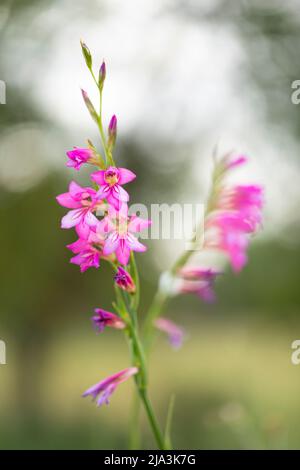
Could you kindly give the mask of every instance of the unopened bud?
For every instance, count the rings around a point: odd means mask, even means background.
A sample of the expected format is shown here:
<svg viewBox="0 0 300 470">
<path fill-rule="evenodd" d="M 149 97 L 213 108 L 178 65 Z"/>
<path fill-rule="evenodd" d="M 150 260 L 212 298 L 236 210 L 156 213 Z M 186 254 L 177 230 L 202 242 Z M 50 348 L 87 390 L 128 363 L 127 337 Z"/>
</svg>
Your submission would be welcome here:
<svg viewBox="0 0 300 470">
<path fill-rule="evenodd" d="M 104 83 L 106 76 L 106 65 L 104 61 L 103 61 L 99 70 L 99 87 L 101 91 L 103 88 Z"/>
<path fill-rule="evenodd" d="M 136 292 L 136 287 L 132 278 L 128 272 L 123 268 L 120 265 L 117 270 L 117 272 L 114 277 L 115 282 L 118 286 L 120 288 L 132 294 Z"/>
<path fill-rule="evenodd" d="M 80 40 L 80 44 L 81 44 L 82 51 L 86 64 L 89 69 L 91 69 L 92 65 L 92 57 L 89 49 L 86 45 L 82 40 Z"/>
<path fill-rule="evenodd" d="M 110 121 L 108 129 L 108 145 L 109 149 L 113 149 L 113 148 L 115 144 L 117 133 L 117 119 L 115 115 L 113 115 Z"/>
<path fill-rule="evenodd" d="M 98 116 L 96 111 L 93 105 L 88 96 L 86 91 L 82 90 L 81 90 L 84 101 L 87 108 L 91 116 L 95 121 L 96 122 L 98 122 Z"/>
</svg>

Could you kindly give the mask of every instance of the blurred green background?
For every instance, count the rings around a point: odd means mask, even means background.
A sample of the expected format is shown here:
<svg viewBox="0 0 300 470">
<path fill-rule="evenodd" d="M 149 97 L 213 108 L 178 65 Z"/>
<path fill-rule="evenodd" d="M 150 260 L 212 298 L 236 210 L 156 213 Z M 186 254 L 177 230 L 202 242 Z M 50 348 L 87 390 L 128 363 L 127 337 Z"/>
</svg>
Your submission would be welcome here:
<svg viewBox="0 0 300 470">
<path fill-rule="evenodd" d="M 221 152 L 233 148 L 250 154 L 253 161 L 242 178 L 261 182 L 267 188 L 264 232 L 253 240 L 246 269 L 238 276 L 228 272 L 217 284 L 218 303 L 210 307 L 189 296 L 171 301 L 166 313 L 185 328 L 189 336 L 180 352 L 171 351 L 164 337 L 159 337 L 150 362 L 151 394 L 163 424 L 171 393 L 177 395 L 172 433 L 175 448 L 263 449 L 300 447 L 300 366 L 291 365 L 291 342 L 300 338 L 299 241 L 299 153 L 300 107 L 291 103 L 291 83 L 300 77 L 299 53 L 300 15 L 297 1 L 180 1 L 130 1 L 0 1 L 0 79 L 7 83 L 6 105 L 0 105 L 1 304 L 0 317 L 0 338 L 7 343 L 7 364 L 0 366 L 0 448 L 5 449 L 52 449 L 129 448 L 127 440 L 132 389 L 129 383 L 123 384 L 112 398 L 110 406 L 99 409 L 79 396 L 90 385 L 130 363 L 124 338 L 114 330 L 95 336 L 89 320 L 94 307 L 110 308 L 113 293 L 110 270 L 106 266 L 81 274 L 76 266 L 68 264 L 70 255 L 64 246 L 75 239 L 74 233 L 58 228 L 63 211 L 55 202 L 55 196 L 64 191 L 71 177 L 87 185 L 88 173 L 83 170 L 80 175 L 65 168 L 65 151 L 89 138 L 98 144 L 98 135 L 81 102 L 80 85 L 93 97 L 93 87 L 84 66 L 78 41 L 82 36 L 93 52 L 96 65 L 105 57 L 108 67 L 104 111 L 107 120 L 114 111 L 120 120 L 117 160 L 137 173 L 138 178 L 130 187 L 133 202 L 203 202 L 209 182 L 212 149 L 217 142 Z M 139 314 L 143 315 L 151 300 L 160 270 L 167 268 L 180 248 L 176 242 L 148 241 L 149 251 L 137 257 L 142 279 L 142 302 Z M 143 419 L 143 446 L 150 449 L 154 444 Z"/>
</svg>

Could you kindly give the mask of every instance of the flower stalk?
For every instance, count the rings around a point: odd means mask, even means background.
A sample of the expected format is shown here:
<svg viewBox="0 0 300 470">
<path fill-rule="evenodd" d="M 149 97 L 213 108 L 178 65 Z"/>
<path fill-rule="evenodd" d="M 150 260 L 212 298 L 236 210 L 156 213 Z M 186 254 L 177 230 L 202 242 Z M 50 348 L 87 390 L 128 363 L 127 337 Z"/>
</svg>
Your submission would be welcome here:
<svg viewBox="0 0 300 470">
<path fill-rule="evenodd" d="M 57 202 L 69 210 L 60 223 L 63 230 L 73 228 L 79 238 L 66 246 L 73 254 L 70 262 L 79 266 L 82 273 L 91 268 L 99 268 L 102 262 L 108 262 L 111 267 L 116 299 L 112 303 L 114 312 L 101 308 L 95 308 L 92 320 L 96 332 L 100 334 L 108 327 L 125 334 L 128 341 L 131 358 L 130 366 L 100 381 L 85 391 L 83 396 L 90 396 L 101 406 L 108 403 L 111 396 L 120 384 L 133 377 L 136 387 L 132 418 L 131 446 L 139 446 L 139 410 L 142 403 L 158 449 L 171 449 L 170 426 L 174 404 L 173 397 L 170 403 L 167 419 L 165 437 L 162 432 L 149 396 L 148 377 L 148 360 L 156 329 L 166 333 L 173 347 L 180 348 L 185 332 L 172 321 L 161 316 L 169 300 L 175 295 L 193 293 L 206 302 L 215 300 L 214 283 L 221 271 L 210 266 L 190 266 L 195 251 L 216 250 L 225 254 L 234 271 L 239 272 L 247 261 L 246 252 L 250 234 L 254 233 L 261 222 L 262 188 L 257 185 L 245 185 L 227 186 L 226 176 L 235 168 L 245 163 L 247 159 L 244 155 L 233 156 L 230 152 L 218 161 L 215 156 L 212 184 L 208 197 L 204 220 L 197 228 L 191 241 L 192 247 L 181 254 L 167 273 L 162 275 L 160 284 L 147 313 L 141 330 L 139 318 L 140 290 L 139 272 L 134 253 L 142 253 L 148 248 L 138 240 L 138 233 L 150 225 L 152 221 L 143 219 L 134 214 L 129 216 L 128 207 L 130 196 L 123 186 L 137 178 L 131 170 L 116 166 L 113 155 L 117 137 L 117 119 L 114 114 L 109 123 L 107 135 L 104 130 L 102 115 L 104 85 L 106 78 L 106 64 L 102 62 L 97 79 L 94 73 L 92 55 L 85 43 L 80 41 L 84 59 L 99 92 L 99 111 L 95 108 L 86 91 L 81 91 L 86 106 L 99 131 L 104 157 L 89 140 L 87 148 L 76 147 L 67 153 L 69 168 L 79 171 L 82 165 L 92 165 L 97 168 L 90 176 L 93 187 L 82 187 L 72 180 L 68 192 L 57 196 Z M 204 233 L 204 242 L 200 247 L 199 240 Z"/>
</svg>

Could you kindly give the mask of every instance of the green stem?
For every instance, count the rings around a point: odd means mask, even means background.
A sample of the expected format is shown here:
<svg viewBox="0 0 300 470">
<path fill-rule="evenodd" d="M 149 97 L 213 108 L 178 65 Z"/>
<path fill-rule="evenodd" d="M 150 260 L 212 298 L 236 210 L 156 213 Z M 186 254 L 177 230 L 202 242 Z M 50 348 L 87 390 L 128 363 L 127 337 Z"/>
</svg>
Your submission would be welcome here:
<svg viewBox="0 0 300 470">
<path fill-rule="evenodd" d="M 137 318 L 136 314 L 129 302 L 125 292 L 122 292 L 122 300 L 123 306 L 125 305 L 128 312 L 130 320 L 128 323 L 128 332 L 131 342 L 131 348 L 134 365 L 139 369 L 139 373 L 135 376 L 135 380 L 138 392 L 145 409 L 149 422 L 158 446 L 161 451 L 165 449 L 164 439 L 159 427 L 155 414 L 148 395 L 147 388 L 148 384 L 147 375 L 147 370 L 144 350 L 139 337 L 136 319 Z"/>
<path fill-rule="evenodd" d="M 165 447 L 164 439 L 159 427 L 158 423 L 156 419 L 152 405 L 148 397 L 147 392 L 146 390 L 139 390 L 139 393 L 144 405 L 152 430 L 156 439 L 156 441 L 160 450 L 166 450 L 166 445 Z"/>
<path fill-rule="evenodd" d="M 98 126 L 100 134 L 102 144 L 105 156 L 106 161 L 106 165 L 109 161 L 109 164 L 114 165 L 114 162 L 111 153 L 109 152 L 108 151 L 105 134 L 104 132 L 102 120 L 102 105 L 103 99 L 102 92 L 102 88 L 99 87 L 99 84 L 92 69 L 90 67 L 89 71 L 90 70 L 92 77 L 98 89 L 100 98 L 99 113 L 99 115 L 97 121 Z"/>
<path fill-rule="evenodd" d="M 134 389 L 133 398 L 132 396 L 131 415 L 130 431 L 129 442 L 129 446 L 130 450 L 138 450 L 140 447 L 140 409 L 141 411 L 140 404 L 140 399 L 139 394 L 137 389 Z"/>
</svg>

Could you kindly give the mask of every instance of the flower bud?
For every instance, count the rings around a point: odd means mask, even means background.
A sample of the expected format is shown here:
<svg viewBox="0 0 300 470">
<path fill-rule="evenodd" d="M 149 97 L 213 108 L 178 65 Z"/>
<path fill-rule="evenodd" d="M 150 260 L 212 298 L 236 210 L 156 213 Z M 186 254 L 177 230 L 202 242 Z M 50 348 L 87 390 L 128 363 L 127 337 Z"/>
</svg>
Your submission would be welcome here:
<svg viewBox="0 0 300 470">
<path fill-rule="evenodd" d="M 80 40 L 80 44 L 81 44 L 82 51 L 86 64 L 89 69 L 91 69 L 92 65 L 92 57 L 89 49 L 86 45 L 82 40 Z"/>
<path fill-rule="evenodd" d="M 117 133 L 117 119 L 115 115 L 113 115 L 110 121 L 108 129 L 108 145 L 109 149 L 113 149 L 113 148 L 115 144 Z"/>
<path fill-rule="evenodd" d="M 106 65 L 104 61 L 103 61 L 99 70 L 99 79 L 98 81 L 100 90 L 104 89 L 103 88 L 104 83 L 106 76 Z"/>
<path fill-rule="evenodd" d="M 118 269 L 117 273 L 115 274 L 114 279 L 119 288 L 128 292 L 129 293 L 135 293 L 136 287 L 132 278 L 128 272 L 126 270 L 119 266 Z"/>
<path fill-rule="evenodd" d="M 101 333 L 105 328 L 106 327 L 111 327 L 117 329 L 124 329 L 126 325 L 125 324 L 123 320 L 118 316 L 111 312 L 98 308 L 94 309 L 95 313 L 96 314 L 92 317 L 92 321 L 96 330 Z"/>
<path fill-rule="evenodd" d="M 86 91 L 82 90 L 81 90 L 84 101 L 87 108 L 91 116 L 95 121 L 96 122 L 98 122 L 98 116 L 96 111 L 93 105 L 88 96 Z"/>
</svg>

